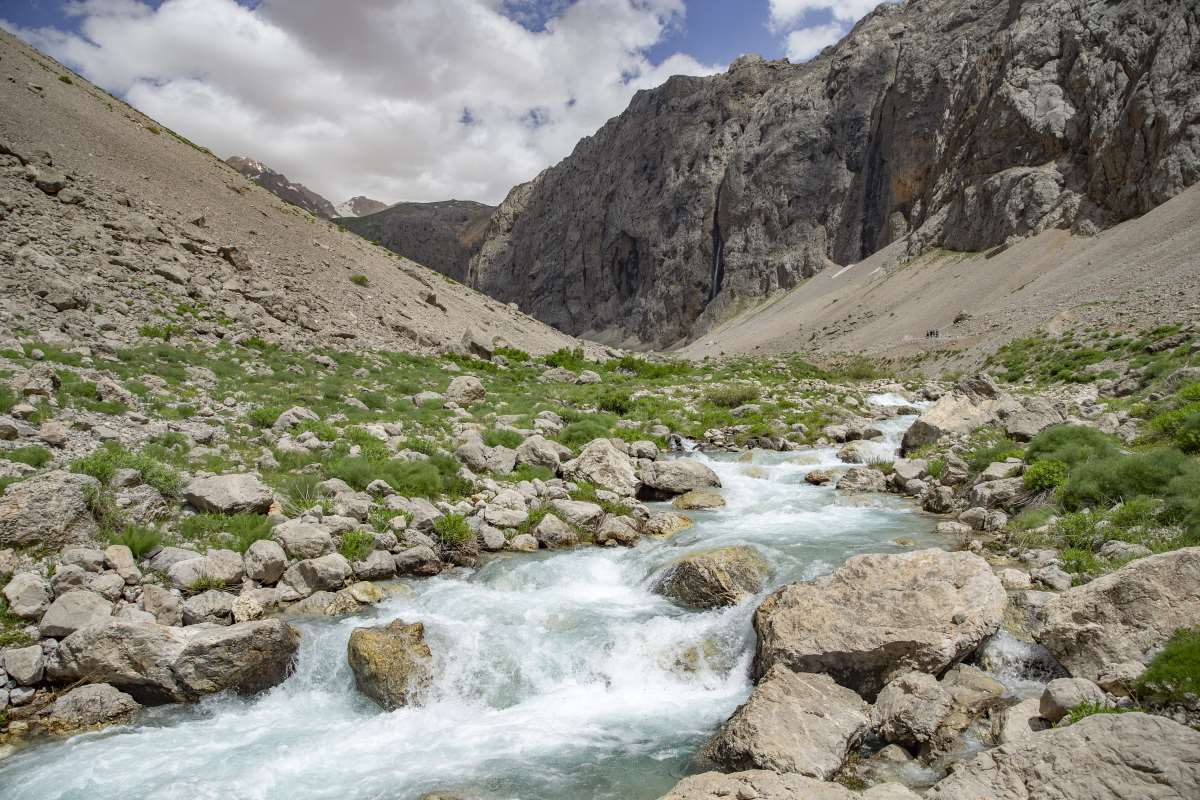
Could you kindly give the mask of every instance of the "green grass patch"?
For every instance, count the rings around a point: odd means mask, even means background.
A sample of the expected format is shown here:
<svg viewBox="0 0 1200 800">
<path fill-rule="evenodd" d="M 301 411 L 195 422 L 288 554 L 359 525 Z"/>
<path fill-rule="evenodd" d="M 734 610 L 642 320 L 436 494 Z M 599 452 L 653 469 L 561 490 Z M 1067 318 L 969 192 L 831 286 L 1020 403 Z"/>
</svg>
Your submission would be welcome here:
<svg viewBox="0 0 1200 800">
<path fill-rule="evenodd" d="M 718 407 L 729 409 L 750 403 L 758 399 L 761 391 L 756 386 L 742 385 L 729 385 L 714 387 L 705 392 L 704 398 L 706 402 Z"/>
<path fill-rule="evenodd" d="M 1059 723 L 1060 727 L 1073 724 L 1087 717 L 1099 714 L 1117 714 L 1143 711 L 1143 709 L 1137 706 L 1123 707 L 1117 707 L 1101 704 L 1088 702 L 1080 705 L 1070 710 L 1065 718 Z"/>
<path fill-rule="evenodd" d="M 493 429 L 488 431 L 483 435 L 483 440 L 486 445 L 490 447 L 494 447 L 501 446 L 513 449 L 517 448 L 523 441 L 523 437 L 515 431 L 506 429 Z"/>
<path fill-rule="evenodd" d="M 154 527 L 131 525 L 125 527 L 118 532 L 111 533 L 109 539 L 110 543 L 127 546 L 136 560 L 140 560 L 162 543 L 162 533 Z"/>
<path fill-rule="evenodd" d="M 368 276 L 361 274 L 355 274 L 350 277 L 350 282 L 361 287 L 367 287 L 370 283 Z"/>
<path fill-rule="evenodd" d="M 445 546 L 451 548 L 459 548 L 469 543 L 474 537 L 474 533 L 463 514 L 451 513 L 438 518 L 434 523 L 434 529 L 441 543 Z"/>
<path fill-rule="evenodd" d="M 11 461 L 28 465 L 40 469 L 52 460 L 52 453 L 48 449 L 38 446 L 26 446 L 0 453 L 5 458 Z"/>
<path fill-rule="evenodd" d="M 183 484 L 183 480 L 179 473 L 171 466 L 142 453 L 132 453 L 117 443 L 107 443 L 91 454 L 74 462 L 71 466 L 71 471 L 92 476 L 105 485 L 109 484 L 116 471 L 123 468 L 135 469 L 139 472 L 144 483 L 153 487 L 165 496 L 172 497 L 177 495 Z"/>
<path fill-rule="evenodd" d="M 1155 704 L 1165 704 L 1183 702 L 1190 696 L 1195 697 L 1200 696 L 1200 627 L 1177 630 L 1159 654 L 1155 656 L 1138 680 L 1136 686 L 1138 698 Z"/>
<path fill-rule="evenodd" d="M 243 554 L 255 541 L 270 538 L 273 525 L 268 517 L 255 514 L 239 514 L 227 515 L 203 513 L 183 518 L 178 523 L 177 530 L 182 537 L 196 543 L 233 550 Z"/>
<path fill-rule="evenodd" d="M 374 549 L 375 539 L 374 535 L 367 531 L 355 530 L 344 533 L 338 551 L 350 562 L 361 561 L 367 558 Z"/>
</svg>

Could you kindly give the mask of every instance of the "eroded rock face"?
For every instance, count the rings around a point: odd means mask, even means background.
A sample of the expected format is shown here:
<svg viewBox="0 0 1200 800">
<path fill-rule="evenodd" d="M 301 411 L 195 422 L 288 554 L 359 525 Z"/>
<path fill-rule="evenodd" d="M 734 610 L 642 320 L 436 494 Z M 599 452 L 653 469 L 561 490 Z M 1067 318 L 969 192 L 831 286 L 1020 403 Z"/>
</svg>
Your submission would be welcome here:
<svg viewBox="0 0 1200 800">
<path fill-rule="evenodd" d="M 55 470 L 17 483 L 7 488 L 0 497 L 0 547 L 47 546 L 57 548 L 70 544 L 86 542 L 96 535 L 98 528 L 88 505 L 88 494 L 101 488 L 99 482 L 90 476 Z"/>
<path fill-rule="evenodd" d="M 1199 93 L 1196 46 L 1200 21 L 1193 3 L 1086 0 L 1067 14 L 1061 0 L 982 0 L 965 9 L 958 0 L 936 0 L 915 5 L 882 5 L 829 52 L 801 65 L 741 57 L 722 76 L 672 78 L 658 88 L 636 94 L 626 111 L 577 146 L 570 157 L 513 190 L 492 218 L 484 245 L 471 264 L 468 283 L 570 333 L 664 345 L 689 338 L 745 300 L 792 287 L 831 264 L 851 264 L 906 235 L 910 252 L 931 244 L 978 252 L 1056 225 L 1089 230 L 1145 213 L 1200 178 L 1200 157 L 1191 99 Z M 1147 119 L 1156 119 L 1153 137 L 1144 132 Z"/>
<path fill-rule="evenodd" d="M 748 701 L 737 710 L 707 744 L 706 754 L 723 767 L 732 770 L 768 769 L 776 772 L 795 773 L 828 780 L 841 768 L 849 751 L 867 733 L 870 708 L 856 693 L 837 684 L 829 676 L 810 673 L 795 673 L 783 666 L 776 666 L 759 682 Z"/>
<path fill-rule="evenodd" d="M 1090 716 L 1070 726 L 1033 733 L 1011 743 L 983 753 L 957 767 L 953 774 L 939 782 L 926 796 L 928 800 L 961 800 L 965 798 L 987 798 L 991 800 L 1076 800 L 1125 800 L 1132 798 L 1151 800 L 1176 800 L 1200 796 L 1200 733 L 1165 718 L 1139 713 Z"/>
<path fill-rule="evenodd" d="M 655 582 L 653 590 L 688 608 L 705 609 L 734 605 L 761 591 L 770 570 L 766 560 L 753 548 L 746 546 L 735 546 L 701 552 L 682 557 L 667 567 Z"/>
<path fill-rule="evenodd" d="M 1197 625 L 1200 621 L 1200 548 L 1187 548 L 1134 561 L 1114 572 L 1051 597 L 1040 610 L 1034 635 L 1074 677 L 1096 681 L 1112 667 L 1130 662 L 1146 663 L 1177 629 Z"/>
<path fill-rule="evenodd" d="M 871 700 L 890 679 L 909 670 L 937 674 L 975 650 L 982 641 L 999 628 L 1008 598 L 1002 586 L 985 560 L 971 553 L 927 550 L 901 554 L 856 556 L 830 575 L 811 582 L 790 584 L 776 591 L 757 609 L 753 623 L 758 636 L 755 675 L 763 675 L 778 662 L 798 671 L 828 673 L 841 684 Z"/>
<path fill-rule="evenodd" d="M 424 626 L 420 623 L 409 624 L 396 620 L 388 625 L 354 629 L 348 644 L 348 658 L 358 689 L 386 710 L 421 703 L 432 679 L 432 654 L 424 639 Z"/>
</svg>

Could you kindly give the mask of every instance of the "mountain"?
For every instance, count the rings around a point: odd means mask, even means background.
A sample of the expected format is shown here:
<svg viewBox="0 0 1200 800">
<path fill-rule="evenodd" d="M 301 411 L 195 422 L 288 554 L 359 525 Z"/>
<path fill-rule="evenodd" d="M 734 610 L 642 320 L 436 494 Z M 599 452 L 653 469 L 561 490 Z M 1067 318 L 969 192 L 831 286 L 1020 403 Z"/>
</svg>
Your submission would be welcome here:
<svg viewBox="0 0 1200 800">
<path fill-rule="evenodd" d="M 202 149 L 116 99 L 5 32 L 0 32 L 0 56 L 7 79 L 0 85 L 0 245 L 0 341 L 83 342 L 96 353 L 155 342 L 154 337 L 208 344 L 247 339 L 279 345 L 434 352 L 456 349 L 469 329 L 487 343 L 501 340 L 531 353 L 547 353 L 579 342 L 406 259 L 373 246 L 329 222 L 305 214 Z"/>
<path fill-rule="evenodd" d="M 236 156 L 232 156 L 226 159 L 227 163 L 243 175 L 284 200 L 322 218 L 331 219 L 339 214 L 331 202 L 299 183 L 293 182 L 286 177 L 254 159 Z"/>
<path fill-rule="evenodd" d="M 450 200 L 430 203 L 399 203 L 372 214 L 355 218 L 339 218 L 339 224 L 367 239 L 459 281 L 465 281 L 470 260 L 478 252 L 495 207 L 471 201 Z"/>
<path fill-rule="evenodd" d="M 719 323 L 789 289 L 804 294 L 804 284 L 823 272 L 852 266 L 887 247 L 898 265 L 939 249 L 981 255 L 1052 228 L 1085 237 L 1150 211 L 1200 179 L 1200 8 L 1170 0 L 912 0 L 875 9 L 836 45 L 804 65 L 743 56 L 717 77 L 675 77 L 656 89 L 639 92 L 624 112 L 577 145 L 571 156 L 510 193 L 490 223 L 485 241 L 470 267 L 469 284 L 571 333 L 634 346 L 670 346 L 694 340 Z M 1073 278 L 1086 284 L 1086 269 Z"/>
<path fill-rule="evenodd" d="M 379 212 L 388 207 L 386 203 L 362 196 L 356 196 L 335 206 L 335 217 L 360 217 Z"/>
</svg>

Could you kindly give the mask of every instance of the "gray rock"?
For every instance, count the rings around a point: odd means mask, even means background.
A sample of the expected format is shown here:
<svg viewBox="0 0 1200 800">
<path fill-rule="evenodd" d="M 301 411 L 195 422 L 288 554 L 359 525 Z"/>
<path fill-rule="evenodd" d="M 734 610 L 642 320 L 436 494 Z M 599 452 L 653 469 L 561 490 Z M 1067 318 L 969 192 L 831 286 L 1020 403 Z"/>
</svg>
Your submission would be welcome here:
<svg viewBox="0 0 1200 800">
<path fill-rule="evenodd" d="M 128 585 L 134 585 L 140 582 L 142 575 L 129 548 L 124 545 L 112 545 L 104 550 L 105 565 L 112 570 Z"/>
<path fill-rule="evenodd" d="M 638 494 L 646 499 L 668 499 L 695 489 L 702 489 L 722 486 L 719 477 L 709 468 L 698 461 L 688 458 L 682 458 L 651 462 L 640 470 L 639 477 L 644 485 Z"/>
<path fill-rule="evenodd" d="M 52 602 L 51 585 L 41 576 L 30 573 L 18 573 L 3 587 L 3 594 L 12 614 L 22 619 L 33 620 L 39 619 Z"/>
<path fill-rule="evenodd" d="M 1040 701 L 1036 698 L 1028 698 L 1016 704 L 1005 708 L 992 717 L 992 737 L 994 742 L 1000 746 L 1028 738 L 1034 733 L 1049 728 L 1049 723 L 1040 717 Z"/>
<path fill-rule="evenodd" d="M 273 491 L 253 475 L 244 473 L 222 475 L 192 480 L 183 490 L 184 499 L 198 510 L 224 514 L 247 513 L 266 513 L 274 499 Z"/>
<path fill-rule="evenodd" d="M 547 468 L 557 472 L 562 458 L 561 445 L 551 441 L 540 435 L 534 435 L 526 438 L 516 449 L 516 459 L 518 464 Z"/>
<path fill-rule="evenodd" d="M 32 546 L 60 548 L 64 545 L 88 541 L 96 535 L 98 529 L 88 504 L 89 493 L 99 490 L 100 482 L 89 476 L 56 470 L 26 479 L 10 486 L 0 496 L 0 547 L 7 546 L 23 547 Z"/>
<path fill-rule="evenodd" d="M 1130 543 L 1119 540 L 1111 540 L 1104 543 L 1097 553 L 1103 558 L 1114 560 L 1131 560 L 1152 555 L 1152 551 L 1147 547 L 1143 545 Z"/>
<path fill-rule="evenodd" d="M 227 625 L 232 622 L 232 608 L 235 597 L 229 593 L 217 590 L 208 590 L 188 598 L 183 602 L 182 619 L 184 625 L 194 625 L 204 623 Z"/>
<path fill-rule="evenodd" d="M 882 492 L 886 490 L 886 476 L 877 469 L 865 467 L 855 467 L 850 469 L 838 479 L 835 488 L 840 491 L 847 492 Z"/>
<path fill-rule="evenodd" d="M 593 539 L 594 543 L 601 546 L 620 546 L 631 547 L 639 541 L 640 535 L 630 517 L 609 515 L 603 521 Z"/>
<path fill-rule="evenodd" d="M 1035 569 L 1031 574 L 1032 579 L 1043 586 L 1054 591 L 1061 592 L 1071 588 L 1072 582 L 1071 576 L 1057 564 L 1051 564 Z"/>
<path fill-rule="evenodd" d="M 401 576 L 410 575 L 437 575 L 442 569 L 442 562 L 433 548 L 427 545 L 417 545 L 405 549 L 395 555 L 396 573 Z"/>
<path fill-rule="evenodd" d="M 276 433 L 283 433 L 306 421 L 319 421 L 320 417 L 315 412 L 303 407 L 292 407 L 280 414 L 272 426 L 272 430 Z"/>
<path fill-rule="evenodd" d="M 478 377 L 471 375 L 460 375 L 452 379 L 445 393 L 446 401 L 454 402 L 464 406 L 471 405 L 482 401 L 486 396 L 486 391 Z"/>
<path fill-rule="evenodd" d="M 627 455 L 616 448 L 609 439 L 594 439 L 585 446 L 578 457 L 561 465 L 563 477 L 572 481 L 589 483 L 623 497 L 632 497 L 638 492 L 639 481 L 632 461 Z"/>
<path fill-rule="evenodd" d="M 109 621 L 113 610 L 113 603 L 100 595 L 89 591 L 70 591 L 58 597 L 48 608 L 40 623 L 40 628 L 44 636 L 59 638 L 67 636 L 79 629 Z"/>
<path fill-rule="evenodd" d="M 754 674 L 763 674 L 778 662 L 800 671 L 829 673 L 840 683 L 871 699 L 894 677 L 910 670 L 937 674 L 975 650 L 984 639 L 998 629 L 1007 604 L 1007 594 L 985 560 L 971 553 L 926 550 L 890 555 L 855 556 L 831 574 L 811 582 L 790 584 L 776 591 L 760 605 L 753 620 L 758 639 Z"/>
<path fill-rule="evenodd" d="M 274 527 L 271 538 L 281 546 L 288 556 L 294 559 L 318 558 L 333 551 L 333 539 L 329 532 L 320 526 L 300 520 L 292 520 Z"/>
<path fill-rule="evenodd" d="M 1084 704 L 1088 704 L 1102 707 L 1110 705 L 1109 699 L 1103 690 L 1093 682 L 1082 678 L 1059 678 L 1049 682 L 1042 694 L 1039 703 L 1039 715 L 1053 725 L 1064 717 L 1073 709 Z"/>
<path fill-rule="evenodd" d="M 141 603 L 143 610 L 152 615 L 159 624 L 170 626 L 182 626 L 182 599 L 176 594 L 165 588 L 152 584 L 145 584 L 142 589 Z"/>
<path fill-rule="evenodd" d="M 536 552 L 539 548 L 539 544 L 537 539 L 531 534 L 518 534 L 508 541 L 507 545 L 507 549 L 517 552 Z"/>
<path fill-rule="evenodd" d="M 1200 617 L 1200 595 L 1194 590 L 1200 583 L 1200 548 L 1187 548 L 1133 561 L 1114 572 L 1053 596 L 1040 609 L 1034 635 L 1073 676 L 1096 680 L 1107 669 L 1126 662 L 1147 663 L 1178 629 L 1196 625 Z"/>
<path fill-rule="evenodd" d="M 422 623 L 408 624 L 397 620 L 385 626 L 355 628 L 347 645 L 348 658 L 358 689 L 387 711 L 409 705 L 418 705 L 422 702 L 432 680 L 432 654 L 424 638 L 424 629 Z"/>
<path fill-rule="evenodd" d="M 202 581 L 228 587 L 239 583 L 244 575 L 244 562 L 242 556 L 233 550 L 209 550 L 205 556 L 200 556 L 177 562 L 168 569 L 167 573 L 175 587 L 181 589 L 193 589 Z"/>
<path fill-rule="evenodd" d="M 105 552 L 96 548 L 75 547 L 64 549 L 60 556 L 61 563 L 66 566 L 76 566 L 87 572 L 101 572 L 105 567 Z"/>
<path fill-rule="evenodd" d="M 396 573 L 396 565 L 394 557 L 388 552 L 381 550 L 373 550 L 364 560 L 352 562 L 351 566 L 355 576 L 362 580 L 375 581 L 391 579 Z"/>
<path fill-rule="evenodd" d="M 579 538 L 574 529 L 561 519 L 553 514 L 547 514 L 533 529 L 532 534 L 538 544 L 548 549 L 553 549 L 572 546 L 578 543 Z M 574 501 L 555 501 L 555 503 L 565 503 Z"/>
<path fill-rule="evenodd" d="M 603 507 L 590 502 L 560 499 L 551 500 L 550 506 L 556 516 L 570 524 L 581 528 L 594 529 L 600 525 L 604 517 Z"/>
<path fill-rule="evenodd" d="M 124 723 L 142 708 L 131 696 L 104 682 L 75 687 L 57 698 L 52 708 L 48 723 L 51 730 L 60 734 Z"/>
<path fill-rule="evenodd" d="M 934 676 L 920 672 L 910 672 L 899 676 L 891 681 L 881 690 L 871 711 L 871 725 L 885 741 L 913 748 L 932 740 L 944 718 L 950 713 L 953 706 L 952 698 Z"/>
<path fill-rule="evenodd" d="M 705 755 L 729 771 L 761 769 L 784 773 L 796 773 L 829 781 L 843 765 L 849 752 L 867 732 L 869 707 L 855 692 L 838 685 L 828 676 L 808 673 L 795 673 L 782 666 L 775 666 L 758 684 L 749 698 L 716 733 L 706 746 Z"/>
<path fill-rule="evenodd" d="M 287 567 L 287 556 L 283 547 L 278 542 L 262 539 L 254 542 L 247 549 L 243 558 L 246 576 L 253 580 L 266 585 L 272 585 L 278 582 Z"/>
<path fill-rule="evenodd" d="M 839 784 L 825 781 L 794 773 L 782 774 L 767 770 L 753 770 L 733 773 L 707 772 L 685 778 L 659 800 L 918 800 L 918 796 L 898 784 L 892 783 L 876 785 L 859 794 Z"/>
<path fill-rule="evenodd" d="M 1004 746 L 984 752 L 963 763 L 925 795 L 928 800 L 961 800 L 965 798 L 987 798 L 991 800 L 1026 800 L 1035 796 L 1040 800 L 1074 800 L 1087 797 L 1096 800 L 1173 800 L 1200 796 L 1200 733 L 1165 718 L 1135 713 L 1090 716 L 1070 726 L 1035 733 Z"/>
<path fill-rule="evenodd" d="M 302 598 L 316 591 L 335 591 L 343 587 L 353 574 L 350 563 L 339 553 L 332 553 L 318 558 L 302 560 L 288 568 L 281 579 L 281 584 L 294 590 Z"/>
<path fill-rule="evenodd" d="M 11 648 L 3 651 L 3 667 L 8 676 L 20 686 L 31 686 L 38 683 L 42 680 L 45 663 L 44 655 L 40 645 L 36 644 L 21 648 Z"/>
<path fill-rule="evenodd" d="M 705 609 L 734 605 L 747 599 L 760 592 L 770 571 L 766 561 L 758 551 L 748 546 L 734 546 L 691 554 L 680 558 L 665 568 L 653 585 L 653 590 L 688 608 Z"/>
<path fill-rule="evenodd" d="M 201 554 L 193 550 L 168 546 L 160 549 L 150 560 L 150 569 L 160 572 L 168 572 L 172 566 L 182 561 L 201 557 Z"/>
</svg>

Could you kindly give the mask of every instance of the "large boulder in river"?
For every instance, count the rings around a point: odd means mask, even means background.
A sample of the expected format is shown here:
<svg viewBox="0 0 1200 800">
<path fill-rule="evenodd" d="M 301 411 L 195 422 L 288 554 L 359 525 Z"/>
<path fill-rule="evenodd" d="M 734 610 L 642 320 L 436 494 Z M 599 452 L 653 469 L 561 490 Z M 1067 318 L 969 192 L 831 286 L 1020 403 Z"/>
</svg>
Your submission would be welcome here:
<svg viewBox="0 0 1200 800">
<path fill-rule="evenodd" d="M 1178 629 L 1200 625 L 1200 548 L 1187 548 L 1137 560 L 1105 576 L 1053 596 L 1039 610 L 1034 636 L 1074 676 L 1096 681 L 1108 668 L 1128 662 L 1146 663 Z"/>
<path fill-rule="evenodd" d="M 639 493 L 644 499 L 655 500 L 666 500 L 693 490 L 722 486 L 719 477 L 708 467 L 695 459 L 681 458 L 651 462 L 641 469 L 640 476 L 643 485 Z"/>
<path fill-rule="evenodd" d="M 610 439 L 594 439 L 585 446 L 578 457 L 562 465 L 562 474 L 564 478 L 578 482 L 586 482 L 615 493 L 623 497 L 631 497 L 637 493 L 639 483 L 632 460 L 614 446 Z"/>
<path fill-rule="evenodd" d="M 94 537 L 99 529 L 90 510 L 88 500 L 91 493 L 99 490 L 100 482 L 89 476 L 56 470 L 12 484 L 0 495 L 0 548 L 38 546 L 58 549 L 65 545 L 84 542 Z"/>
<path fill-rule="evenodd" d="M 871 711 L 872 726 L 884 741 L 903 745 L 910 749 L 932 740 L 943 720 L 951 712 L 953 705 L 952 697 L 933 675 L 921 672 L 909 672 L 895 678 L 881 690 Z"/>
<path fill-rule="evenodd" d="M 1178 800 L 1200 797 L 1200 732 L 1165 718 L 1139 713 L 1093 715 L 1069 726 L 1033 733 L 956 765 L 955 771 L 927 792 L 925 800 L 962 800 L 966 798 L 985 798 L 989 800 L 1132 800 Z"/>
<path fill-rule="evenodd" d="M 424 626 L 420 623 L 408 624 L 397 620 L 385 626 L 356 628 L 352 633 L 347 646 L 348 660 L 355 677 L 355 683 L 359 690 L 383 708 L 389 710 L 422 702 L 432 680 L 432 653 L 424 639 Z"/>
<path fill-rule="evenodd" d="M 733 546 L 686 555 L 668 565 L 654 583 L 653 590 L 688 608 L 707 609 L 734 605 L 760 592 L 770 571 L 767 562 L 754 548 L 747 546 Z"/>
<path fill-rule="evenodd" d="M 278 684 L 287 676 L 299 645 L 299 632 L 279 619 L 269 619 L 224 626 L 197 625 L 184 628 L 117 620 L 80 629 L 63 639 L 50 669 L 50 679 L 63 684 L 80 681 L 108 683 L 146 704 L 193 701 L 210 694 L 230 689 L 243 693 L 257 692 Z"/>
<path fill-rule="evenodd" d="M 659 800 L 742 800 L 752 798 L 756 800 L 919 800 L 918 796 L 899 784 L 891 783 L 874 785 L 860 794 L 836 783 L 828 782 L 793 773 L 782 774 L 767 770 L 753 770 L 734 773 L 706 772 L 685 778 Z"/>
<path fill-rule="evenodd" d="M 931 549 L 900 554 L 855 556 L 827 577 L 782 587 L 765 600 L 755 612 L 754 625 L 758 638 L 754 674 L 763 675 L 778 662 L 798 671 L 825 673 L 871 700 L 891 678 L 912 670 L 937 674 L 975 650 L 981 642 L 999 628 L 1007 602 L 1006 591 L 985 560 L 974 554 Z"/>
<path fill-rule="evenodd" d="M 842 767 L 850 750 L 858 744 L 869 728 L 869 706 L 853 691 L 839 685 L 827 675 L 794 672 L 778 664 L 757 685 L 747 702 L 738 708 L 707 745 L 706 755 L 724 768 L 731 770 L 767 769 L 778 772 L 792 772 L 828 780 Z"/>
<path fill-rule="evenodd" d="M 197 478 L 187 484 L 183 491 L 184 499 L 195 508 L 202 511 L 225 514 L 248 513 L 266 513 L 274 499 L 273 491 L 253 474 L 239 473 Z"/>
<path fill-rule="evenodd" d="M 131 696 L 105 683 L 79 685 L 58 697 L 53 706 L 47 724 L 53 732 L 63 734 L 125 722 L 142 707 Z"/>
</svg>

